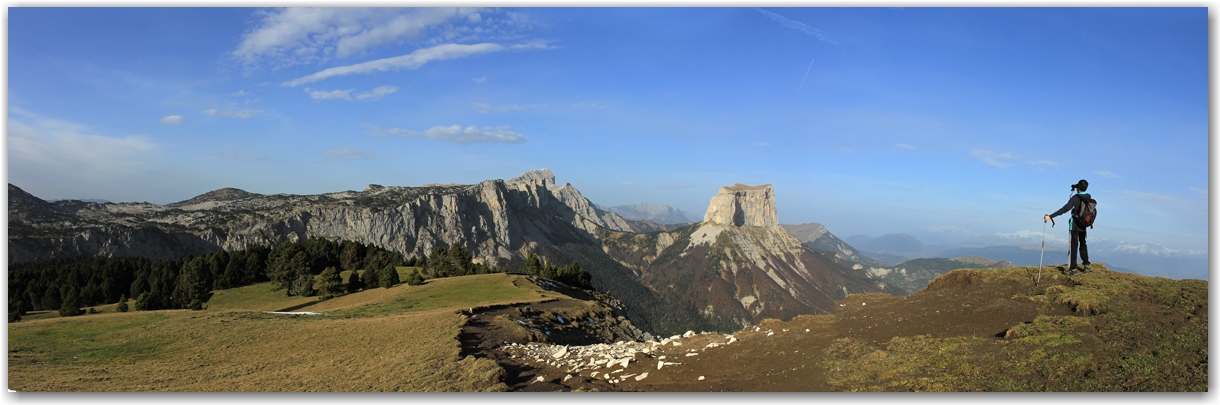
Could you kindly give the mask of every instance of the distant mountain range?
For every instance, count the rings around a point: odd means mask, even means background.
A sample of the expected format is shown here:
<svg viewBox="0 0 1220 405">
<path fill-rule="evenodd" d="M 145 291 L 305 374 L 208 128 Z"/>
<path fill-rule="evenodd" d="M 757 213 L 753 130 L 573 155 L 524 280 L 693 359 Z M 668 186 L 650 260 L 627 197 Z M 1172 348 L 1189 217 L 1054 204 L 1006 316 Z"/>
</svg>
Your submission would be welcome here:
<svg viewBox="0 0 1220 405">
<path fill-rule="evenodd" d="M 646 220 L 661 224 L 673 224 L 699 222 L 703 218 L 697 218 L 669 205 L 655 205 L 644 202 L 631 205 L 624 205 L 612 207 L 601 207 L 605 210 L 616 213 L 625 218 L 631 220 Z"/>
<path fill-rule="evenodd" d="M 1018 266 L 1037 266 L 1041 262 L 1048 265 L 1068 263 L 1066 235 L 1047 234 L 1045 252 L 1041 250 L 1043 234 L 1036 232 L 1022 231 L 1011 233 L 979 236 L 961 243 L 944 245 L 926 245 L 913 236 L 903 233 L 884 235 L 876 238 L 863 235 L 854 235 L 844 239 L 864 255 L 889 265 L 895 265 L 908 260 L 919 258 L 949 258 L 965 256 L 980 256 L 996 260 L 1009 261 Z M 1179 278 L 1208 279 L 1207 252 L 1175 250 L 1153 243 L 1136 244 L 1099 237 L 1098 233 L 1092 231 L 1088 240 L 1090 260 L 1105 263 L 1112 269 L 1135 272 L 1146 275 Z"/>
</svg>

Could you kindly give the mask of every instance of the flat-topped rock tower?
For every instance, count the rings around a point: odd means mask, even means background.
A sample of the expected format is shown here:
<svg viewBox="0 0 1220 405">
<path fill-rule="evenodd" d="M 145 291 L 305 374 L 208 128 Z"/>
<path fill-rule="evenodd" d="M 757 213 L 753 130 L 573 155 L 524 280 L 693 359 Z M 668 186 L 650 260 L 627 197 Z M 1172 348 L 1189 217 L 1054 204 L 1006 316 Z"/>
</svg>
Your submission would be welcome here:
<svg viewBox="0 0 1220 405">
<path fill-rule="evenodd" d="M 773 227 L 779 225 L 776 210 L 775 199 L 772 185 L 768 184 L 757 186 L 751 186 L 740 184 L 720 188 L 719 193 L 712 198 L 704 218 L 705 222 L 741 227 L 746 226 Z"/>
</svg>

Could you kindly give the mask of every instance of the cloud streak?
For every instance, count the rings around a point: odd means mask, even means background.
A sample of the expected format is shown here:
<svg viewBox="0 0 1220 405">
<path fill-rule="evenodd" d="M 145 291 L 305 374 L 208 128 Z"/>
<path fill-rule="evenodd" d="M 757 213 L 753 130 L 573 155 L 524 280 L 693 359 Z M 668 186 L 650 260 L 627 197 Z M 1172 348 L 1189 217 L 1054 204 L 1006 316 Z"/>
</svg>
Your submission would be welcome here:
<svg viewBox="0 0 1220 405">
<path fill-rule="evenodd" d="M 222 116 L 241 119 L 249 118 L 261 114 L 262 110 L 246 109 L 237 109 L 235 104 L 229 104 L 224 110 L 220 110 L 214 107 L 202 111 L 205 115 L 214 116 Z"/>
<path fill-rule="evenodd" d="M 395 57 L 380 59 L 357 64 L 330 68 L 285 82 L 281 85 L 290 87 L 322 80 L 332 77 L 349 75 L 401 70 L 402 69 L 413 70 L 433 61 L 440 61 L 460 58 L 480 54 L 498 52 L 509 50 L 548 49 L 545 42 L 538 41 L 529 43 L 506 46 L 493 43 L 467 44 L 443 44 L 428 48 L 419 49 L 408 54 Z"/>
<path fill-rule="evenodd" d="M 481 129 L 475 126 L 469 126 L 463 129 L 459 124 L 450 126 L 434 126 L 422 132 L 397 128 L 383 129 L 373 126 L 370 134 L 376 136 L 390 136 L 408 138 L 424 138 L 460 144 L 483 143 L 506 143 L 515 144 L 524 142 L 526 138 L 521 134 L 511 131 L 511 127 L 506 125 L 493 128 L 489 126 Z"/>
<path fill-rule="evenodd" d="M 11 181 L 39 181 L 44 188 L 54 189 L 56 194 L 68 195 L 100 192 L 99 188 L 121 179 L 129 179 L 140 174 L 159 154 L 159 147 L 150 140 L 140 137 L 128 137 L 120 138 L 98 135 L 85 126 L 69 122 L 48 118 L 18 109 L 11 109 L 8 124 L 8 152 Z"/>
<path fill-rule="evenodd" d="M 823 31 L 798 21 L 792 20 L 772 12 L 760 9 L 756 9 L 761 14 L 787 28 L 793 29 L 814 37 L 824 42 L 832 44 L 837 44 L 837 42 L 829 38 Z"/>
<path fill-rule="evenodd" d="M 971 154 L 988 164 L 1000 168 L 1006 168 L 1011 166 L 1010 160 L 1016 159 L 1016 157 L 1009 153 L 1005 152 L 998 152 L 987 150 L 977 149 L 973 149 Z"/>
<path fill-rule="evenodd" d="M 319 153 L 324 159 L 331 161 L 351 161 L 374 160 L 383 160 L 383 158 L 377 154 L 352 147 L 335 147 L 323 151 Z"/>
<path fill-rule="evenodd" d="M 343 58 L 359 54 L 382 45 L 391 44 L 422 36 L 429 28 L 453 24 L 479 24 L 485 21 L 481 18 L 469 18 L 479 14 L 479 9 L 453 8 L 388 9 L 383 8 L 284 8 L 264 12 L 258 27 L 245 34 L 231 55 L 249 66 L 265 60 L 272 62 L 277 68 L 320 61 L 332 57 Z"/>
<path fill-rule="evenodd" d="M 184 118 L 180 115 L 169 115 L 160 119 L 159 122 L 163 124 L 170 125 L 180 125 L 184 123 Z"/>
</svg>

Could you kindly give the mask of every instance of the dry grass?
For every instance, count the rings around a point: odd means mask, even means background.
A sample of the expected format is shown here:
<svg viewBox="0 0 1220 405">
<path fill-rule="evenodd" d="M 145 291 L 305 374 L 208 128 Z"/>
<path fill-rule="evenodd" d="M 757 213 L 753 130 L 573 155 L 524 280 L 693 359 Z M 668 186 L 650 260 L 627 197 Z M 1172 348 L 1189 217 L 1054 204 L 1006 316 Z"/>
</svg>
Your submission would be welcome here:
<svg viewBox="0 0 1220 405">
<path fill-rule="evenodd" d="M 531 284 L 514 285 L 515 276 L 496 274 L 432 280 L 424 286 L 398 286 L 388 289 L 374 289 L 321 302 L 301 310 L 347 312 L 357 316 L 293 316 L 262 314 L 262 310 L 281 309 L 312 298 L 285 297 L 265 284 L 218 293 L 207 311 L 178 310 L 99 314 L 9 324 L 9 388 L 20 391 L 497 391 L 507 389 L 500 381 L 504 371 L 490 359 L 460 358 L 458 335 L 465 318 L 455 312 L 471 305 L 489 305 L 541 299 L 545 295 Z M 425 305 L 403 305 L 421 301 Z"/>
</svg>

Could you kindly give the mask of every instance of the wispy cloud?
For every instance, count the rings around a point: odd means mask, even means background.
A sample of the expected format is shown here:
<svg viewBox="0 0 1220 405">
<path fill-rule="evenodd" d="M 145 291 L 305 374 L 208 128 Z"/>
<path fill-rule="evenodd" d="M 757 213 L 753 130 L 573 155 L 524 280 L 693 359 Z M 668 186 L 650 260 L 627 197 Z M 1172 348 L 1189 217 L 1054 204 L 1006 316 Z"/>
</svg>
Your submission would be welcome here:
<svg viewBox="0 0 1220 405">
<path fill-rule="evenodd" d="M 334 147 L 318 153 L 327 160 L 336 161 L 349 161 L 372 160 L 383 160 L 384 158 L 374 153 L 351 147 Z"/>
<path fill-rule="evenodd" d="M 471 105 L 476 111 L 482 114 L 487 114 L 493 112 L 500 112 L 523 111 L 529 109 L 548 108 L 547 105 L 532 104 L 526 105 L 515 104 L 495 105 L 488 103 L 479 102 Z"/>
<path fill-rule="evenodd" d="M 397 86 L 380 86 L 368 92 L 360 93 L 354 97 L 350 94 L 355 91 L 354 89 L 325 91 L 327 90 L 315 90 L 308 88 L 303 89 L 313 100 L 340 100 L 353 101 L 358 100 L 373 101 L 379 99 L 384 96 L 398 91 Z"/>
<path fill-rule="evenodd" d="M 1028 162 L 1029 164 L 1037 166 L 1054 167 L 1060 166 L 1059 165 L 1059 164 L 1053 161 L 1045 160 L 1039 160 L 1037 161 L 1032 161 Z"/>
<path fill-rule="evenodd" d="M 477 77 L 472 79 L 474 83 L 479 84 L 481 84 L 487 81 L 487 77 L 485 76 L 481 76 L 483 77 Z"/>
<path fill-rule="evenodd" d="M 356 99 L 361 100 L 375 100 L 379 99 L 384 96 L 397 92 L 398 88 L 395 86 L 380 86 L 376 88 L 369 92 L 362 93 L 356 96 Z"/>
<path fill-rule="evenodd" d="M 1208 189 L 1206 188 L 1202 188 L 1190 187 L 1189 189 L 1194 192 L 1201 195 L 1207 196 L 1208 194 Z"/>
<path fill-rule="evenodd" d="M 755 9 L 768 18 L 778 23 L 787 28 L 793 29 L 815 37 L 821 41 L 833 44 L 838 44 L 822 31 L 801 22 L 789 19 L 773 12 L 760 9 Z"/>
<path fill-rule="evenodd" d="M 252 94 L 243 90 L 239 90 L 239 91 L 229 94 L 230 97 L 242 97 L 249 96 Z"/>
<path fill-rule="evenodd" d="M 971 154 L 986 163 L 1001 168 L 1006 168 L 1011 165 L 1010 161 L 1017 158 L 1008 152 L 997 152 L 989 150 L 973 149 Z"/>
<path fill-rule="evenodd" d="M 911 191 L 934 192 L 944 192 L 944 190 L 935 188 L 912 187 L 910 186 L 904 186 L 900 189 L 907 191 Z"/>
<path fill-rule="evenodd" d="M 333 57 L 343 58 L 363 53 L 378 46 L 399 43 L 406 40 L 423 36 L 429 28 L 449 25 L 453 28 L 466 28 L 468 24 L 478 25 L 491 22 L 477 17 L 482 10 L 466 8 L 429 8 L 407 9 L 369 8 L 283 8 L 264 12 L 257 27 L 245 34 L 232 55 L 249 67 L 261 61 L 270 62 L 275 68 L 321 61 Z"/>
<path fill-rule="evenodd" d="M 169 115 L 160 119 L 159 122 L 163 124 L 172 125 L 180 125 L 184 123 L 184 118 L 180 115 Z"/>
<path fill-rule="evenodd" d="M 306 87 L 304 90 L 313 100 L 331 100 L 335 99 L 352 100 L 350 93 L 354 90 L 333 90 L 329 91 L 321 90 L 312 90 Z"/>
<path fill-rule="evenodd" d="M 1161 194 L 1128 190 L 1123 190 L 1118 195 L 1134 202 L 1143 208 L 1149 213 L 1153 215 L 1167 217 L 1188 214 L 1199 214 L 1206 217 L 1207 211 L 1207 207 L 1206 203 L 1200 203 L 1172 196 Z"/>
<path fill-rule="evenodd" d="M 409 138 L 427 138 L 441 141 L 461 144 L 480 143 L 519 143 L 524 142 L 526 138 L 521 134 L 511 131 L 511 127 L 506 125 L 493 128 L 488 126 L 481 129 L 475 126 L 462 127 L 458 125 L 451 126 L 434 126 L 422 132 L 397 128 L 383 129 L 373 126 L 370 134 L 376 136 L 391 136 Z"/>
<path fill-rule="evenodd" d="M 757 146 L 762 147 L 770 146 L 768 142 L 758 142 L 754 144 Z"/>
<path fill-rule="evenodd" d="M 357 64 L 330 68 L 285 82 L 283 86 L 293 86 L 323 80 L 331 77 L 389 71 L 396 71 L 402 69 L 414 70 L 430 62 L 460 58 L 478 54 L 498 52 L 509 50 L 549 49 L 543 40 L 529 43 L 506 46 L 494 43 L 466 44 L 445 44 L 416 50 L 409 54 L 365 62 Z"/>
<path fill-rule="evenodd" d="M 911 150 L 915 149 L 915 147 L 904 143 L 894 144 L 895 147 L 905 149 Z"/>
<path fill-rule="evenodd" d="M 158 155 L 159 147 L 147 138 L 130 136 L 121 138 L 99 135 L 86 126 L 70 122 L 49 118 L 20 109 L 10 108 L 8 124 L 8 151 L 10 175 L 22 179 L 35 178 L 57 182 L 54 187 L 88 189 L 95 188 L 98 183 L 106 183 L 140 174 L 143 167 Z"/>
<path fill-rule="evenodd" d="M 220 110 L 214 107 L 202 111 L 205 115 L 214 116 L 222 116 L 241 119 L 249 118 L 261 114 L 262 110 L 246 109 L 238 109 L 235 104 L 229 104 L 224 110 Z"/>
<path fill-rule="evenodd" d="M 1110 178 L 1120 178 L 1120 176 L 1110 171 L 1098 170 L 1099 171 L 1094 171 L 1093 173 L 1103 177 Z"/>
</svg>

